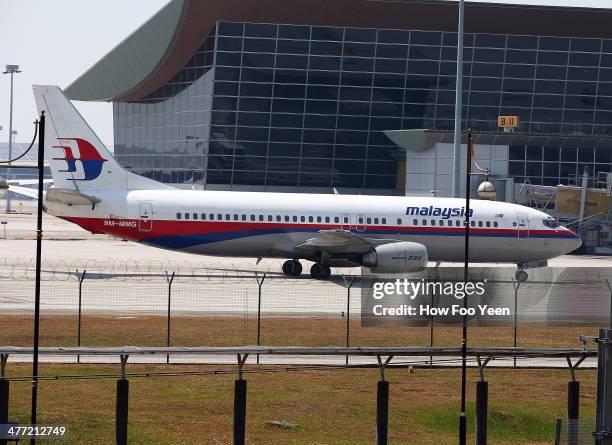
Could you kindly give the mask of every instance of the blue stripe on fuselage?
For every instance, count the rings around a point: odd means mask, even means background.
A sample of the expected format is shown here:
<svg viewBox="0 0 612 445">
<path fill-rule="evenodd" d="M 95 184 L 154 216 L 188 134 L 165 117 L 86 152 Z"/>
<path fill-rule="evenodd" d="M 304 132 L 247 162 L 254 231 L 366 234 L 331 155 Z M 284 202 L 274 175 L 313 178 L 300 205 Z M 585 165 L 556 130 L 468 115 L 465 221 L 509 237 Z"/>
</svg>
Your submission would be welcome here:
<svg viewBox="0 0 612 445">
<path fill-rule="evenodd" d="M 268 228 L 259 230 L 255 230 L 228 232 L 219 232 L 184 235 L 175 235 L 145 238 L 139 241 L 145 244 L 170 249 L 180 249 L 200 245 L 239 239 L 263 235 L 268 235 L 282 233 L 301 233 L 308 232 L 316 234 L 321 230 L 325 230 L 327 228 L 288 228 Z M 359 235 L 411 235 L 416 236 L 420 235 L 433 236 L 458 236 L 463 237 L 465 234 L 464 230 L 453 231 L 445 230 L 424 230 L 408 230 L 397 232 L 386 230 L 378 230 L 352 231 Z M 512 233 L 508 233 L 500 232 L 493 229 L 483 232 L 470 231 L 470 237 L 513 238 L 519 238 L 516 232 Z M 528 237 L 519 237 L 522 239 L 535 239 L 539 238 L 558 239 L 579 238 L 571 232 L 561 232 L 557 233 L 531 235 Z"/>
</svg>

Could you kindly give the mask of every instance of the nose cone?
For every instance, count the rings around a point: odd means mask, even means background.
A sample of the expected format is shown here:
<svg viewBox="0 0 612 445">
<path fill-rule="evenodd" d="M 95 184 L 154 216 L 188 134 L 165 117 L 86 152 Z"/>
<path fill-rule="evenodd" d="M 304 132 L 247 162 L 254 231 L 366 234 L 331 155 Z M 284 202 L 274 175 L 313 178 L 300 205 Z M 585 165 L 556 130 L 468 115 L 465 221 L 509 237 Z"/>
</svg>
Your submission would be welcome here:
<svg viewBox="0 0 612 445">
<path fill-rule="evenodd" d="M 564 227 L 560 227 L 566 236 L 564 237 L 565 239 L 563 248 L 563 252 L 561 255 L 569 253 L 574 251 L 582 246 L 582 240 L 580 236 L 573 231 Z"/>
</svg>

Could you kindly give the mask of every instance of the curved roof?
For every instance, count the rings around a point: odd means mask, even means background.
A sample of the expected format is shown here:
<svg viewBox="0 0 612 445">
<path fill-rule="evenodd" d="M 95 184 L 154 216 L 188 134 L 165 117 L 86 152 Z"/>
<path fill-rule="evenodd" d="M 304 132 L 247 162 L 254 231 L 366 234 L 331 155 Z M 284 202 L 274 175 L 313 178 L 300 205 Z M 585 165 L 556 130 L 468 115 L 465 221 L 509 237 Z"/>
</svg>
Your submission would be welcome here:
<svg viewBox="0 0 612 445">
<path fill-rule="evenodd" d="M 65 92 L 69 98 L 77 100 L 95 100 L 134 101 L 147 95 L 163 85 L 183 67 L 200 46 L 218 21 L 234 21 L 307 25 L 457 31 L 457 2 L 433 0 L 374 1 L 363 0 L 172 0 L 166 6 L 68 87 Z M 466 31 L 473 33 L 516 34 L 598 38 L 612 38 L 612 10 L 515 5 L 470 2 L 466 4 Z"/>
<path fill-rule="evenodd" d="M 165 6 L 153 17 L 135 31 L 72 83 L 65 91 L 66 96 L 71 99 L 80 100 L 112 100 L 131 91 L 160 67 L 167 60 L 177 36 L 180 32 L 188 0 L 173 0 Z"/>
</svg>

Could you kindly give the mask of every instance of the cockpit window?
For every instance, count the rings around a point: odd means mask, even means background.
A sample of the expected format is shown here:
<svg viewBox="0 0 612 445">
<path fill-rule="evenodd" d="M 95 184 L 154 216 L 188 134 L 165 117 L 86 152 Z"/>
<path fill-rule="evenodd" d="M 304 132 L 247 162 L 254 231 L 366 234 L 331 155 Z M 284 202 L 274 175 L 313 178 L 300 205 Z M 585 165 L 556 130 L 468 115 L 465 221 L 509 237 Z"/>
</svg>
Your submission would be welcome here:
<svg viewBox="0 0 612 445">
<path fill-rule="evenodd" d="M 543 220 L 543 224 L 548 227 L 552 228 L 556 228 L 560 226 L 559 225 L 555 219 L 551 218 L 546 218 L 548 219 Z"/>
</svg>

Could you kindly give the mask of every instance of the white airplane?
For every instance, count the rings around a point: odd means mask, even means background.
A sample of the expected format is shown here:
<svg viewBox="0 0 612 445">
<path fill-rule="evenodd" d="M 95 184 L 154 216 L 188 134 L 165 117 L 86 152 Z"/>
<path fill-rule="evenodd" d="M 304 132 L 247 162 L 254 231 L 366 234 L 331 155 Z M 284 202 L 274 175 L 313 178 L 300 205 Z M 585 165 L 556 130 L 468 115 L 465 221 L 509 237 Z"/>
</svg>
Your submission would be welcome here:
<svg viewBox="0 0 612 445">
<path fill-rule="evenodd" d="M 299 259 L 314 261 L 309 273 L 317 280 L 330 277 L 330 267 L 347 267 L 364 266 L 377 273 L 415 272 L 424 269 L 429 261 L 464 261 L 465 207 L 462 199 L 418 197 L 272 193 L 181 190 L 129 172 L 120 167 L 100 140 L 57 86 L 34 86 L 34 94 L 39 112 L 46 112 L 45 145 L 54 182 L 45 197 L 46 211 L 95 233 L 104 233 L 155 247 L 206 255 L 262 258 L 271 257 L 288 259 L 281 268 L 286 276 L 298 276 L 303 271 Z M 473 200 L 470 209 L 470 261 L 516 263 L 520 267 L 526 263 L 550 259 L 570 252 L 581 246 L 581 240 L 574 232 L 557 224 L 551 216 L 537 210 L 509 203 Z"/>
</svg>

